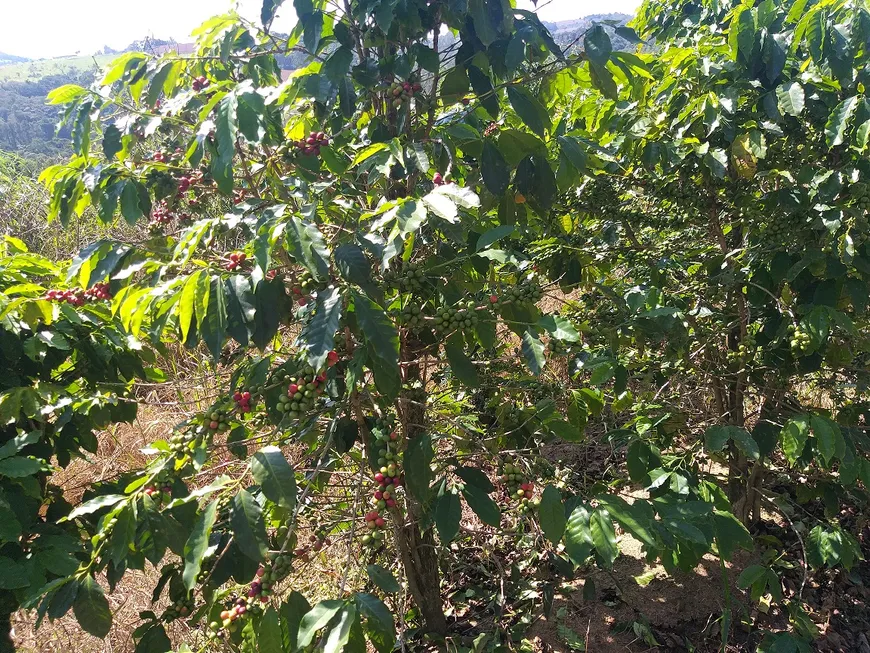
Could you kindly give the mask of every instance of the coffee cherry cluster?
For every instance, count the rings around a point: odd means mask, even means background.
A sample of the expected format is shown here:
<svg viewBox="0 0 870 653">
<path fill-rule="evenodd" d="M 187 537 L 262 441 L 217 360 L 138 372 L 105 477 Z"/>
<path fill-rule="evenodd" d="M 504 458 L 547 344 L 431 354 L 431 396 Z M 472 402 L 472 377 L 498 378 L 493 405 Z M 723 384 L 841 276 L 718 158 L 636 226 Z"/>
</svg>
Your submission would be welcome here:
<svg viewBox="0 0 870 653">
<path fill-rule="evenodd" d="M 387 99 L 392 104 L 393 108 L 397 109 L 401 108 L 404 103 L 409 101 L 418 93 L 422 90 L 422 86 L 416 82 L 407 81 L 400 83 L 394 83 L 389 86 L 387 92 Z"/>
<path fill-rule="evenodd" d="M 68 303 L 74 306 L 82 306 L 85 302 L 85 297 L 84 292 L 79 289 L 73 290 L 49 290 L 46 294 L 46 299 L 57 302 Z"/>
<path fill-rule="evenodd" d="M 63 290 L 49 290 L 46 294 L 46 299 L 53 301 L 64 303 L 68 303 L 74 306 L 81 306 L 88 302 L 110 300 L 112 297 L 108 283 L 101 282 L 88 289 L 83 291 L 81 289 Z"/>
<path fill-rule="evenodd" d="M 198 92 L 207 88 L 210 86 L 210 81 L 204 76 L 200 76 L 195 78 L 192 84 L 192 87 L 195 92 Z"/>
<path fill-rule="evenodd" d="M 163 163 L 181 160 L 184 156 L 184 150 L 180 147 L 176 147 L 170 154 L 159 150 L 154 152 L 151 158 L 154 162 Z"/>
<path fill-rule="evenodd" d="M 283 544 L 290 532 L 290 522 L 288 521 L 278 526 L 275 533 L 276 541 L 279 546 Z"/>
<path fill-rule="evenodd" d="M 477 304 L 472 299 L 464 303 L 460 303 L 455 307 L 443 308 L 436 313 L 434 320 L 436 330 L 440 333 L 447 332 L 447 333 L 476 326 L 479 320 L 476 311 Z"/>
<path fill-rule="evenodd" d="M 382 417 L 375 417 L 369 418 L 369 422 L 372 433 L 376 440 L 381 441 L 385 441 L 389 435 L 395 430 L 395 418 L 391 415 L 387 414 Z"/>
<path fill-rule="evenodd" d="M 265 566 L 260 566 L 256 573 L 256 578 L 251 584 L 247 594 L 248 598 L 254 600 L 258 600 L 262 603 L 266 603 L 273 592 L 274 584 L 285 577 L 291 569 L 292 559 L 290 555 L 279 555 Z"/>
<path fill-rule="evenodd" d="M 96 542 L 100 542 L 106 539 L 116 525 L 118 520 L 114 516 L 107 521 L 103 524 L 102 531 L 96 534 L 94 538 Z"/>
<path fill-rule="evenodd" d="M 729 350 L 726 355 L 727 359 L 731 362 L 737 362 L 747 360 L 751 358 L 755 350 L 756 345 L 754 335 L 749 334 L 738 344 L 737 350 Z"/>
<path fill-rule="evenodd" d="M 515 499 L 519 502 L 519 509 L 522 514 L 529 514 L 539 505 L 540 501 L 534 498 L 534 484 L 530 481 L 526 480 L 525 474 L 520 467 L 511 463 L 505 463 L 501 471 L 500 479 L 504 483 L 508 496 Z"/>
<path fill-rule="evenodd" d="M 362 544 L 368 546 L 375 546 L 384 540 L 385 536 L 385 520 L 377 510 L 372 510 L 365 515 L 365 519 L 366 527 L 370 530 L 361 539 Z"/>
<path fill-rule="evenodd" d="M 448 183 L 441 174 L 440 172 L 436 172 L 433 176 L 433 184 L 436 186 L 440 186 L 444 185 Z"/>
<path fill-rule="evenodd" d="M 293 549 L 293 556 L 303 562 L 308 562 L 311 558 L 311 552 L 317 553 L 324 549 L 323 547 L 333 543 L 328 537 L 320 535 L 312 535 L 309 544 L 304 544 Z M 281 539 L 281 530 L 279 527 L 278 532 L 279 539 Z M 288 533 L 284 530 L 284 538 Z"/>
<path fill-rule="evenodd" d="M 371 531 L 362 537 L 362 544 L 367 545 L 375 545 L 383 541 L 385 534 L 385 520 L 383 516 L 383 510 L 397 506 L 396 489 L 402 485 L 403 481 L 401 470 L 400 436 L 396 430 L 387 430 L 376 426 L 372 431 L 375 442 L 378 470 L 374 475 L 374 480 L 377 485 L 372 498 L 372 509 L 365 516 L 366 527 Z"/>
<path fill-rule="evenodd" d="M 321 148 L 329 145 L 330 140 L 324 132 L 316 132 L 312 131 L 306 139 L 294 142 L 294 145 L 299 153 L 306 156 L 319 156 L 321 152 Z"/>
<path fill-rule="evenodd" d="M 247 254 L 244 252 L 233 252 L 225 256 L 224 261 L 225 259 L 224 268 L 229 271 L 234 271 L 242 267 L 245 263 L 247 259 Z"/>
<path fill-rule="evenodd" d="M 400 268 L 388 270 L 384 274 L 384 280 L 388 283 L 396 283 L 400 291 L 410 293 L 422 291 L 427 280 L 425 272 L 417 264 L 408 262 Z"/>
<path fill-rule="evenodd" d="M 484 136 L 489 137 L 499 132 L 499 125 L 495 122 L 490 122 L 488 126 L 484 129 Z"/>
<path fill-rule="evenodd" d="M 229 427 L 227 421 L 227 415 L 223 411 L 215 410 L 208 414 L 206 417 L 205 425 L 209 431 L 213 433 L 226 431 Z M 240 399 L 236 401 L 239 403 L 244 399 L 244 394 L 251 394 L 249 393 L 234 393 L 240 395 Z M 247 401 L 250 403 L 250 396 Z M 243 411 L 247 413 L 251 411 Z"/>
<path fill-rule="evenodd" d="M 331 539 L 327 536 L 318 534 L 318 535 L 312 534 L 309 539 L 309 544 L 300 546 L 294 550 L 293 555 L 304 562 L 306 562 L 310 559 L 310 555 L 312 551 L 316 553 L 321 551 L 323 547 L 331 544 Z"/>
<path fill-rule="evenodd" d="M 766 226 L 765 233 L 767 237 L 776 241 L 780 242 L 791 237 L 795 228 L 800 226 L 797 223 L 793 222 L 790 215 L 781 211 L 773 214 L 770 221 Z"/>
<path fill-rule="evenodd" d="M 425 323 L 425 317 L 420 306 L 416 304 L 409 304 L 402 310 L 401 319 L 402 323 L 409 329 L 413 331 L 418 331 L 422 329 Z"/>
<path fill-rule="evenodd" d="M 287 389 L 286 398 L 280 398 L 276 405 L 277 411 L 288 414 L 291 419 L 299 419 L 312 410 L 317 399 L 323 394 L 326 381 L 325 373 L 316 374 L 314 369 L 309 364 L 300 369 L 300 376 L 288 378 L 290 382 Z"/>
<path fill-rule="evenodd" d="M 190 616 L 193 612 L 195 608 L 195 603 L 192 597 L 184 597 L 176 600 L 165 610 L 162 616 L 164 621 L 169 622 L 176 620 L 176 619 Z"/>
<path fill-rule="evenodd" d="M 317 285 L 315 281 L 307 271 L 302 271 L 297 275 L 295 283 L 291 288 L 292 299 L 300 306 L 305 306 L 311 299 L 312 294 L 317 290 Z"/>
<path fill-rule="evenodd" d="M 380 484 L 373 494 L 375 507 L 380 510 L 397 505 L 390 485 L 394 487 L 401 484 L 400 470 L 401 462 L 401 455 L 394 439 L 388 441 L 377 443 L 381 446 L 377 452 L 378 458 L 379 471 L 375 476 L 375 481 Z M 398 434 L 394 431 L 390 434 L 389 438 L 397 438 Z"/>
<path fill-rule="evenodd" d="M 177 190 L 179 194 L 184 193 L 191 188 L 192 182 L 191 178 L 185 175 L 186 176 L 181 176 L 178 180 L 178 185 Z"/>
<path fill-rule="evenodd" d="M 212 621 L 209 625 L 209 638 L 212 639 L 219 637 L 221 628 L 234 632 L 238 627 L 237 621 L 244 618 L 249 614 L 259 614 L 263 609 L 254 602 L 249 602 L 246 598 L 233 595 L 230 598 L 230 605 L 219 614 L 220 622 L 216 621 Z"/>
<path fill-rule="evenodd" d="M 170 224 L 178 217 L 169 207 L 165 200 L 161 200 L 154 207 L 151 214 L 151 219 L 148 227 L 153 231 L 159 230 L 163 227 Z M 185 213 L 184 215 L 185 220 L 189 218 Z"/>
<path fill-rule="evenodd" d="M 85 291 L 84 295 L 86 300 L 95 301 L 110 300 L 112 296 L 107 282 L 100 282 Z"/>
<path fill-rule="evenodd" d="M 556 356 L 563 356 L 568 354 L 568 348 L 565 342 L 556 338 L 551 337 L 548 343 L 548 350 L 551 355 Z"/>
<path fill-rule="evenodd" d="M 513 403 L 511 399 L 504 395 L 497 395 L 491 405 L 495 410 L 496 416 L 499 424 L 502 428 L 503 432 L 508 433 L 516 431 L 526 421 L 526 417 L 520 407 Z"/>
<path fill-rule="evenodd" d="M 216 550 L 210 547 L 203 556 L 200 571 L 196 579 L 199 584 L 205 584 L 209 579 L 212 571 L 217 560 Z"/>
<path fill-rule="evenodd" d="M 243 413 L 250 413 L 252 409 L 251 403 L 252 399 L 252 392 L 245 390 L 239 390 L 233 393 L 233 399 L 239 411 Z"/>
<path fill-rule="evenodd" d="M 150 485 L 145 487 L 144 494 L 149 497 L 158 504 L 171 499 L 172 489 L 169 485 L 160 486 L 156 485 Z"/>
<path fill-rule="evenodd" d="M 535 304 L 543 298 L 543 290 L 540 285 L 533 281 L 527 281 L 506 289 L 502 294 L 501 301 L 506 302 L 511 302 Z"/>
<path fill-rule="evenodd" d="M 802 330 L 797 326 L 793 325 L 789 325 L 790 341 L 789 343 L 793 354 L 800 355 L 798 354 L 806 353 L 811 347 L 811 339 L 809 334 Z"/>
<path fill-rule="evenodd" d="M 191 432 L 183 432 L 172 435 L 169 441 L 169 445 L 170 451 L 176 455 L 176 457 L 181 458 L 195 448 L 196 438 Z"/>
</svg>

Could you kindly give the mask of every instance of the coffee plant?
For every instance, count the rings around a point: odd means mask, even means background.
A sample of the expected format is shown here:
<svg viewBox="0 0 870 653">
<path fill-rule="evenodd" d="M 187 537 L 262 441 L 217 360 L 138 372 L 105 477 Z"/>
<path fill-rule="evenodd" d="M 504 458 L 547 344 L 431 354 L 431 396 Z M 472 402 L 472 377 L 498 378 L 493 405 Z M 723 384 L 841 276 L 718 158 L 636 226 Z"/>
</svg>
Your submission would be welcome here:
<svg viewBox="0 0 870 653">
<path fill-rule="evenodd" d="M 10 650 L 10 615 L 21 606 L 38 602 L 43 591 L 52 591 L 57 599 L 55 607 L 41 614 L 53 618 L 71 608 L 86 620 L 92 605 L 104 604 L 103 590 L 81 562 L 89 544 L 87 536 L 101 537 L 96 528 L 86 533 L 71 520 L 78 514 L 52 479 L 53 472 L 98 451 L 98 432 L 115 422 L 132 422 L 138 410 L 132 384 L 152 377 L 151 358 L 136 339 L 129 335 L 112 315 L 110 285 L 98 281 L 86 291 L 66 285 L 66 268 L 28 250 L 21 241 L 8 235 L 0 243 L 0 363 L 4 372 L 0 385 L 0 566 L 0 650 Z M 129 537 L 141 542 L 152 536 L 128 520 L 125 527 L 133 527 Z M 105 529 L 118 523 L 109 517 Z M 107 573 L 116 579 L 117 567 Z"/>
<path fill-rule="evenodd" d="M 870 246 L 866 218 L 870 105 L 866 97 L 870 13 L 858 2 L 646 0 L 632 26 L 617 29 L 637 50 L 615 51 L 603 24 L 582 35 L 582 51 L 562 50 L 536 16 L 503 0 L 348 0 L 340 10 L 322 0 L 294 0 L 298 25 L 288 37 L 269 30 L 280 1 L 266 0 L 258 26 L 232 13 L 211 18 L 197 30 L 197 51 L 189 57 L 124 53 L 93 88 L 66 85 L 50 94 L 72 130 L 74 156 L 42 173 L 51 193 L 50 213 L 65 225 L 90 210 L 102 220 L 150 223 L 145 242 L 98 241 L 80 253 L 63 279 L 46 263 L 5 274 L 4 315 L 30 364 L 50 367 L 21 375 L 0 399 L 13 457 L 0 460 L 1 504 L 23 510 L 6 492 L 26 494 L 33 508 L 26 520 L 67 538 L 64 565 L 39 564 L 39 539 L 3 534 L 21 574 L 13 598 L 54 619 L 73 609 L 85 631 L 105 637 L 112 618 L 97 576 L 111 585 L 149 563 L 163 572 L 153 597 L 170 607 L 141 613 L 137 652 L 171 648 L 164 624 L 183 618 L 204 650 L 391 650 L 399 637 L 443 641 L 450 633 L 440 572 L 462 553 L 452 544 L 485 535 L 536 551 L 522 573 L 541 578 L 545 614 L 557 584 L 594 564 L 610 570 L 619 554 L 615 525 L 641 543 L 647 560 L 688 571 L 713 552 L 724 574 L 739 549 L 754 550 L 763 508 L 783 516 L 801 545 L 796 565 L 777 566 L 785 550 L 743 570 L 736 584 L 784 615 L 783 628 L 753 633 L 759 651 L 805 651 L 818 632 L 799 591 L 782 591 L 786 573 L 856 564 L 870 478 L 867 440 Z M 175 341 L 198 353 L 221 387 L 220 396 L 149 447 L 149 464 L 91 488 L 82 503 L 45 512 L 49 459 L 94 440 L 22 455 L 37 424 L 59 428 L 42 383 L 76 374 L 75 395 L 105 382 L 128 393 L 146 355 Z M 601 437 L 613 448 L 619 468 L 598 477 L 544 454 L 548 445 Z M 294 588 L 294 578 L 317 555 L 328 555 L 340 574 L 339 595 L 314 604 Z M 72 400 L 62 410 L 100 415 L 69 438 L 124 416 L 119 394 Z M 719 630 L 724 650 L 738 616 L 726 585 Z M 283 80 L 274 57 L 302 50 L 309 63 Z M 78 333 L 107 351 L 85 358 L 69 339 Z M 513 633 L 495 629 L 486 646 L 514 646 Z M 351 586 L 350 573 L 363 566 L 371 580 Z M 105 361 L 133 358 L 123 372 Z M 226 467 L 228 453 L 244 465 Z"/>
</svg>

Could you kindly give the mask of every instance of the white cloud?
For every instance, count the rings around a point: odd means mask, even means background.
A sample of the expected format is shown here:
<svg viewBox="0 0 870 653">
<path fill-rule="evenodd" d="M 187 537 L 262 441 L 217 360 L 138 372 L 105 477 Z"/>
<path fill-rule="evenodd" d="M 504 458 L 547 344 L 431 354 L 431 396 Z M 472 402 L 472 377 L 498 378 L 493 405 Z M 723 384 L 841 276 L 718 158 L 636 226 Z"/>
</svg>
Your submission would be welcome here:
<svg viewBox="0 0 870 653">
<path fill-rule="evenodd" d="M 210 16 L 228 9 L 232 4 L 223 0 L 97 0 L 39 0 L 35 3 L 18 0 L 0 0 L 0 51 L 33 58 L 61 56 L 78 52 L 84 55 L 92 54 L 106 45 L 115 48 L 121 48 L 138 39 L 149 36 L 187 41 L 192 30 Z M 589 14 L 621 11 L 630 14 L 640 5 L 639 0 L 539 0 L 538 14 L 542 19 L 551 21 L 577 18 Z M 279 11 L 276 28 L 287 30 L 295 21 L 290 0 Z M 261 0 L 239 0 L 240 13 L 253 20 L 259 16 Z M 531 0 L 518 0 L 520 8 L 535 9 Z"/>
</svg>

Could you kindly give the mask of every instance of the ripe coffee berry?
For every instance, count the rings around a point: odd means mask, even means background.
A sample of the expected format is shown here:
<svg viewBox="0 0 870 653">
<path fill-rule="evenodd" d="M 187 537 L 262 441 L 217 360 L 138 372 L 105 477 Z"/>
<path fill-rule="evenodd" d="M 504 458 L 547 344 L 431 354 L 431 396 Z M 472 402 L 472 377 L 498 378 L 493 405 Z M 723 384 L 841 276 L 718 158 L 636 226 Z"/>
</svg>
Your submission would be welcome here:
<svg viewBox="0 0 870 653">
<path fill-rule="evenodd" d="M 233 398 L 239 410 L 243 413 L 250 413 L 252 409 L 251 403 L 252 395 L 250 391 L 236 391 L 233 396 Z"/>
<path fill-rule="evenodd" d="M 387 88 L 386 98 L 389 104 L 395 109 L 401 108 L 404 103 L 409 101 L 414 98 L 415 94 L 422 90 L 422 86 L 417 82 L 406 81 L 401 83 L 393 83 Z"/>
<path fill-rule="evenodd" d="M 319 156 L 321 152 L 322 147 L 329 145 L 330 140 L 325 133 L 321 132 L 310 132 L 309 136 L 305 139 L 294 142 L 294 145 L 300 154 L 308 156 Z"/>
<path fill-rule="evenodd" d="M 49 290 L 46 294 L 46 299 L 57 302 L 68 303 L 74 306 L 82 306 L 85 302 L 85 293 L 78 289 L 74 290 Z"/>
<path fill-rule="evenodd" d="M 109 288 L 109 284 L 105 282 L 101 282 L 96 284 L 89 289 L 85 291 L 84 295 L 87 300 L 95 301 L 104 300 L 108 300 L 112 298 Z"/>
<path fill-rule="evenodd" d="M 229 254 L 226 258 L 225 268 L 229 271 L 233 271 L 243 266 L 247 258 L 246 252 L 234 252 Z"/>
</svg>

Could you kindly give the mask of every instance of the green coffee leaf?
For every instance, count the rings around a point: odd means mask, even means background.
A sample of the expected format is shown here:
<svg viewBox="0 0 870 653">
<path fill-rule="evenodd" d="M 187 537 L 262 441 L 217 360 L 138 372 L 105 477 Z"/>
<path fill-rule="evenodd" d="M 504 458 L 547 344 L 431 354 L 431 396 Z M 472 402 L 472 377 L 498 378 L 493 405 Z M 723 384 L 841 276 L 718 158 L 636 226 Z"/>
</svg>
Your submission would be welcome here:
<svg viewBox="0 0 870 653">
<path fill-rule="evenodd" d="M 112 623 L 112 617 L 109 605 L 102 588 L 92 576 L 88 575 L 79 583 L 79 587 L 73 607 L 74 614 L 82 628 L 91 635 L 103 639 L 108 634 Z"/>
<path fill-rule="evenodd" d="M 448 491 L 439 497 L 435 505 L 434 517 L 437 530 L 442 542 L 448 543 L 454 539 L 459 532 L 461 515 L 462 512 L 460 499 L 458 495 Z"/>
<path fill-rule="evenodd" d="M 232 528 L 236 544 L 243 553 L 253 560 L 259 562 L 264 559 L 267 551 L 267 544 L 262 509 L 248 490 L 243 489 L 236 494 L 232 501 L 230 513 L 230 524 Z"/>
<path fill-rule="evenodd" d="M 590 518 L 590 528 L 591 538 L 594 544 L 597 556 L 601 564 L 607 569 L 611 569 L 619 551 L 617 546 L 615 530 L 610 516 L 606 510 L 600 509 L 596 509 L 592 514 Z"/>
<path fill-rule="evenodd" d="M 369 577 L 376 586 L 386 593 L 394 594 L 401 591 L 401 586 L 390 571 L 376 564 L 369 564 L 366 569 Z"/>
<path fill-rule="evenodd" d="M 280 448 L 274 446 L 270 446 L 262 449 L 254 454 L 251 461 L 251 471 L 254 478 L 260 485 L 264 495 L 273 502 L 285 509 L 292 510 L 296 507 L 296 485 L 295 474 Z"/>
<path fill-rule="evenodd" d="M 562 502 L 561 494 L 558 489 L 551 485 L 547 485 L 542 494 L 540 505 L 538 511 L 539 519 L 542 530 L 546 538 L 555 545 L 561 540 L 566 528 L 567 520 L 565 514 L 565 509 Z"/>
<path fill-rule="evenodd" d="M 198 517 L 192 528 L 191 533 L 184 547 L 184 569 L 182 577 L 186 590 L 191 591 L 196 584 L 202 565 L 203 557 L 209 545 L 209 539 L 217 517 L 218 502 L 213 500 Z"/>
<path fill-rule="evenodd" d="M 501 514 L 497 505 L 489 496 L 485 491 L 473 485 L 466 485 L 462 492 L 465 499 L 469 506 L 484 523 L 494 527 L 499 527 L 501 520 Z"/>
</svg>

